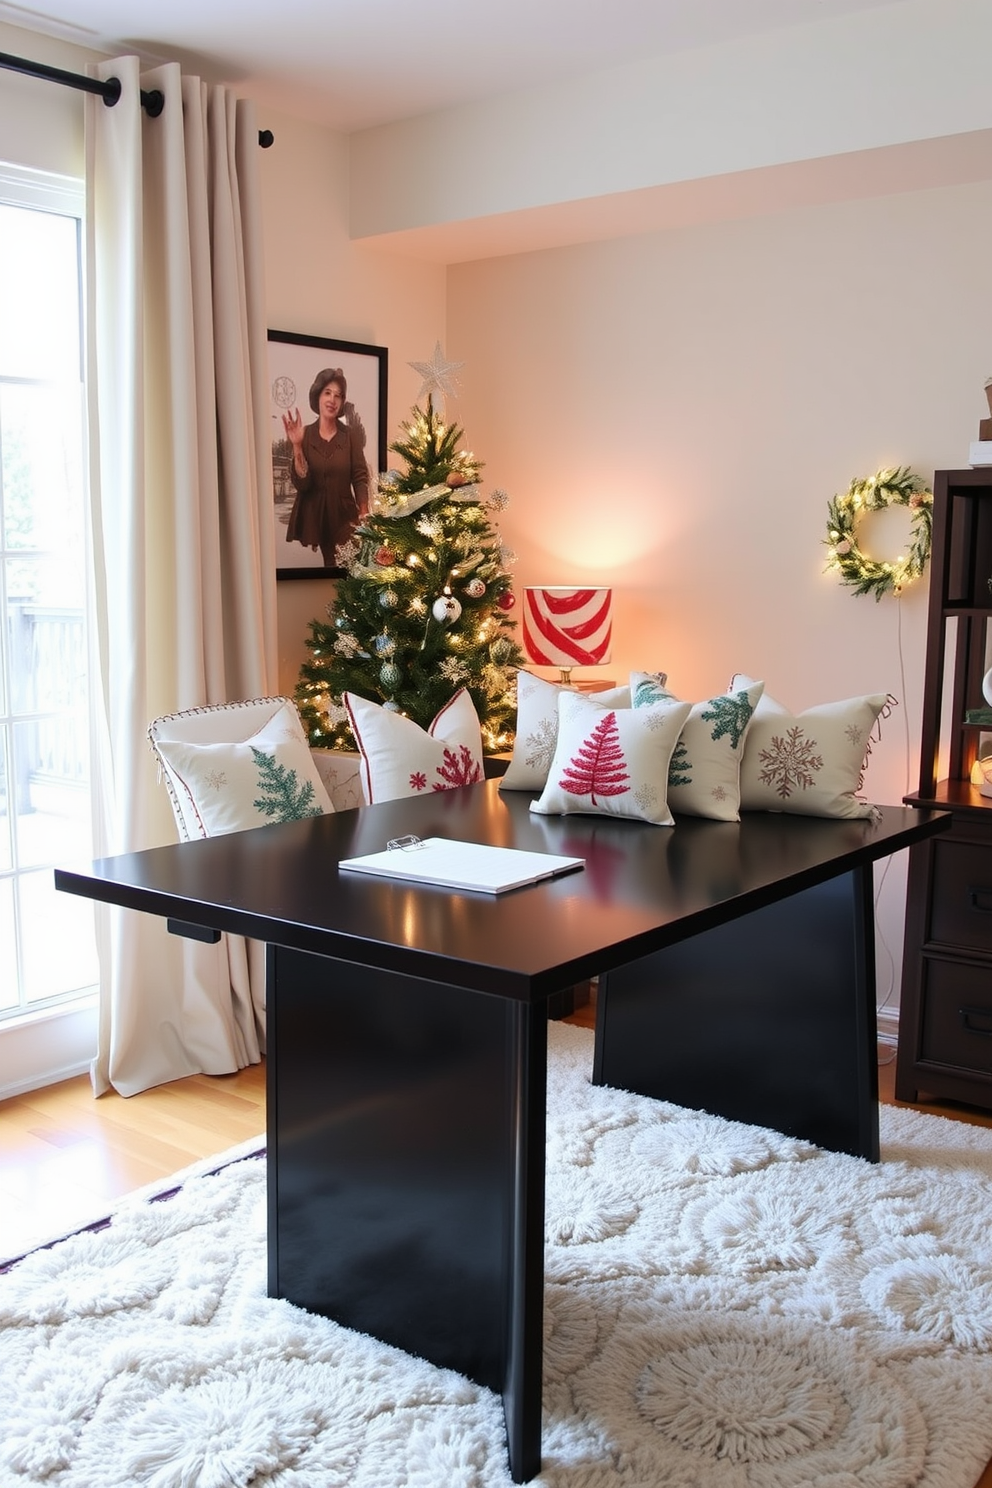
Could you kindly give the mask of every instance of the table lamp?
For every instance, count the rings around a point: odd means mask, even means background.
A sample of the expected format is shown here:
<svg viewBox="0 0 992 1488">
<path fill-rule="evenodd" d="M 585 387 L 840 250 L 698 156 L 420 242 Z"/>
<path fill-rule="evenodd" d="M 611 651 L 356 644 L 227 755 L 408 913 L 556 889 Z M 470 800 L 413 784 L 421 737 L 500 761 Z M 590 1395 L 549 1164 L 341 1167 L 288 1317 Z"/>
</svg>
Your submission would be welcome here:
<svg viewBox="0 0 992 1488">
<path fill-rule="evenodd" d="M 610 659 L 612 626 L 612 589 L 553 586 L 549 587 L 525 587 L 522 625 L 524 647 L 529 658 L 538 665 L 558 666 L 562 685 L 571 686 L 572 667 L 606 664 Z"/>
</svg>

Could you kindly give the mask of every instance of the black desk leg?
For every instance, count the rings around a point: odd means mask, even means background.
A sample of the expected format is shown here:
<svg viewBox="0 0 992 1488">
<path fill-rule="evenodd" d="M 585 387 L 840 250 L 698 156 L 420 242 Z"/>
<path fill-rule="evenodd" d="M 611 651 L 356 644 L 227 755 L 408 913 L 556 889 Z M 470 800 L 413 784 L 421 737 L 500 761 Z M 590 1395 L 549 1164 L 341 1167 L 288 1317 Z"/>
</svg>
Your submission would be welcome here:
<svg viewBox="0 0 992 1488">
<path fill-rule="evenodd" d="M 865 866 L 699 934 L 600 978 L 594 1080 L 803 1138 L 823 1147 L 879 1160 L 873 903 L 871 866 Z"/>
<path fill-rule="evenodd" d="M 269 1292 L 458 1372 L 504 1395 L 511 1473 L 518 1483 L 536 1475 L 540 1466 L 546 1050 L 546 1009 L 279 947 L 268 948 L 268 1126 Z"/>
</svg>

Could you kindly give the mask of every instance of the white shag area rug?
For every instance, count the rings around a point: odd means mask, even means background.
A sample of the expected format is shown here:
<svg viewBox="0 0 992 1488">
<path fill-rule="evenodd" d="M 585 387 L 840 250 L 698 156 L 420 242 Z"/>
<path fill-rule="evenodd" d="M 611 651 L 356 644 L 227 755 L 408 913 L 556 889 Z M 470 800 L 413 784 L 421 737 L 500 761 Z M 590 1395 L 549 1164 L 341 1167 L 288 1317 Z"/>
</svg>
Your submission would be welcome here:
<svg viewBox="0 0 992 1488">
<path fill-rule="evenodd" d="M 555 1023 L 550 1053 L 543 1466 L 537 1484 L 565 1488 L 973 1488 L 992 1452 L 992 1130 L 882 1107 L 883 1162 L 877 1166 L 781 1136 L 591 1084 L 592 1034 Z M 248 1157 L 211 1176 L 193 1176 L 167 1201 L 132 1198 L 116 1208 L 111 1226 L 32 1254 L 0 1279 L 0 1485 L 4 1488 L 235 1488 L 505 1488 L 509 1483 L 501 1403 L 491 1391 L 265 1294 L 265 1161 Z"/>
</svg>

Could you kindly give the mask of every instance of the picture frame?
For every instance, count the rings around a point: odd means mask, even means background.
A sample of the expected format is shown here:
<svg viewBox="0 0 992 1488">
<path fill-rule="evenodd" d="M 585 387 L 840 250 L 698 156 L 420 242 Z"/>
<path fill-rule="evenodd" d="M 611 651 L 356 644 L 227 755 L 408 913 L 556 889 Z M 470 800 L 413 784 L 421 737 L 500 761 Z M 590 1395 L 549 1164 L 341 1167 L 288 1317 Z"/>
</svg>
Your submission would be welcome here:
<svg viewBox="0 0 992 1488">
<path fill-rule="evenodd" d="M 272 487 L 277 580 L 334 578 L 347 570 L 327 564 L 321 550 L 288 539 L 287 531 L 297 492 L 289 472 L 293 449 L 283 424 L 283 414 L 299 414 L 305 426 L 318 418 L 309 401 L 310 391 L 319 373 L 327 368 L 340 369 L 347 382 L 347 399 L 341 422 L 349 423 L 357 413 L 357 425 L 364 430 L 364 451 L 372 493 L 378 476 L 386 468 L 388 361 L 388 349 L 375 345 L 269 329 L 268 334 L 269 405 L 272 457 Z"/>
</svg>

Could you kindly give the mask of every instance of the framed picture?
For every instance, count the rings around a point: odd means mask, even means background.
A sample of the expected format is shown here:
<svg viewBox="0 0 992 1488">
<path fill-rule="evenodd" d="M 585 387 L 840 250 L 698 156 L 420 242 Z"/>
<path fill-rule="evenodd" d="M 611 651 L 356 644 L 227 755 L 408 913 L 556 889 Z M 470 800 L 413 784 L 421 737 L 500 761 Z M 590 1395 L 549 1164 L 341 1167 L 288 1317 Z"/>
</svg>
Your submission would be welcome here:
<svg viewBox="0 0 992 1488">
<path fill-rule="evenodd" d="M 276 569 L 277 579 L 334 577 L 344 572 L 334 556 L 353 530 L 386 463 L 388 355 L 386 347 L 268 330 L 268 352 Z M 302 458 L 293 465 L 298 445 Z M 301 464 L 308 474 L 300 478 Z"/>
</svg>

